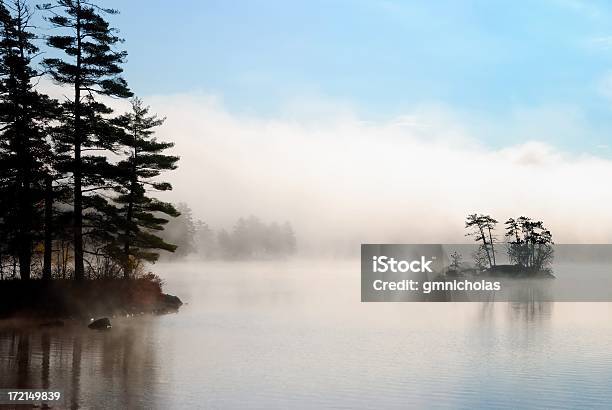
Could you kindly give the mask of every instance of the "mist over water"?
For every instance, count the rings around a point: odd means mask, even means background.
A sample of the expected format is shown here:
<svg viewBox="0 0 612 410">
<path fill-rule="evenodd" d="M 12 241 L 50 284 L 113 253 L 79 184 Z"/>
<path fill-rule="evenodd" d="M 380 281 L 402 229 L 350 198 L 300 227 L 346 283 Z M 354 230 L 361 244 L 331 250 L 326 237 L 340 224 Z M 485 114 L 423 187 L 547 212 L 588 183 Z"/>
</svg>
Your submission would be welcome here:
<svg viewBox="0 0 612 410">
<path fill-rule="evenodd" d="M 114 319 L 111 332 L 95 332 L 75 325 L 59 330 L 22 329 L 0 331 L 0 382 L 0 387 L 43 387 L 63 389 L 71 407 L 142 408 L 241 408 L 297 408 L 330 407 L 373 408 L 572 408 L 588 403 L 590 408 L 606 408 L 612 400 L 612 304 L 604 303 L 390 303 L 360 303 L 359 260 L 298 260 L 258 262 L 179 262 L 158 264 L 155 269 L 167 280 L 166 291 L 180 296 L 187 304 L 175 315 Z"/>
</svg>

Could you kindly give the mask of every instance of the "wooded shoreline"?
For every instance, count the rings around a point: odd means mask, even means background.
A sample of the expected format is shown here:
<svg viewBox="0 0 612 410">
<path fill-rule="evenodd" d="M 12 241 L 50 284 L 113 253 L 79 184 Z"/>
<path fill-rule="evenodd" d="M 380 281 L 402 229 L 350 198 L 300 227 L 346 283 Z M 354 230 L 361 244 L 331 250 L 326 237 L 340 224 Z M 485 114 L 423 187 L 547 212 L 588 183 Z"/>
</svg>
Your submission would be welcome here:
<svg viewBox="0 0 612 410">
<path fill-rule="evenodd" d="M 31 280 L 27 281 L 17 280 L 3 280 L 0 287 L 0 318 L 62 318 L 86 319 L 104 316 L 110 316 L 149 313 L 158 314 L 176 312 L 182 304 L 179 298 L 175 296 L 164 294 L 160 282 L 147 278 L 136 279 L 105 279 L 76 281 L 70 280 Z"/>
</svg>

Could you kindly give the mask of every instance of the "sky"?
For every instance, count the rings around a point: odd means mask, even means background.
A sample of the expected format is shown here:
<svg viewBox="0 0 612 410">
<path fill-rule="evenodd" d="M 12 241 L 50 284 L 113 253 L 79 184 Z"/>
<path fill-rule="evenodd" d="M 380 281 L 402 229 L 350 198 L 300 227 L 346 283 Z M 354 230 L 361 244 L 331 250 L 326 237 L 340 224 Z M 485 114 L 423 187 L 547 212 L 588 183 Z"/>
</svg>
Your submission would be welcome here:
<svg viewBox="0 0 612 410">
<path fill-rule="evenodd" d="M 466 241 L 463 220 L 470 213 L 489 213 L 500 221 L 524 215 L 543 220 L 557 243 L 612 243 L 612 191 L 608 186 L 612 176 L 612 5 L 578 0 L 546 0 L 521 2 L 467 1 L 406 2 L 384 1 L 181 1 L 174 7 L 159 0 L 121 2 L 113 0 L 103 3 L 122 11 L 110 21 L 121 30 L 129 54 L 124 74 L 132 90 L 167 121 L 157 134 L 160 139 L 175 141 L 174 153 L 180 156 L 179 168 L 166 176 L 175 189 L 161 198 L 189 204 L 195 215 L 215 229 L 231 227 L 239 217 L 255 215 L 266 221 L 291 222 L 297 232 L 299 248 L 357 250 L 359 243 L 457 243 Z M 118 112 L 126 108 L 125 102 L 112 101 Z"/>
<path fill-rule="evenodd" d="M 129 54 L 126 75 L 132 88 L 141 95 L 199 92 L 215 95 L 229 111 L 272 117 L 295 115 L 296 105 L 303 114 L 318 115 L 333 108 L 353 111 L 366 121 L 379 121 L 431 106 L 462 118 L 475 137 L 494 148 L 536 139 L 573 152 L 584 152 L 610 157 L 612 126 L 612 3 L 579 0 L 538 0 L 522 3 L 507 1 L 382 1 L 370 0 L 334 1 L 180 1 L 175 8 L 162 0 L 122 2 L 105 1 L 122 12 L 111 20 L 119 27 Z"/>
</svg>

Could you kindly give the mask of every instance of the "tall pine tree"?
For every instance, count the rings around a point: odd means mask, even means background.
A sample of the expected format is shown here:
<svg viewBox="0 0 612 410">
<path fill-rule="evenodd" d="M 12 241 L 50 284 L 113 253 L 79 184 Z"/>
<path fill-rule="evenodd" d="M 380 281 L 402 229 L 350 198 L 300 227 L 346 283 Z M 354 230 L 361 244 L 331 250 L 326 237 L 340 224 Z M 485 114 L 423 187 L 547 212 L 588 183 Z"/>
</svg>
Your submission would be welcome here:
<svg viewBox="0 0 612 410">
<path fill-rule="evenodd" d="M 9 124 L 2 122 L 0 125 L 1 129 L 0 140 L 0 277 L 4 280 L 4 261 L 9 259 L 14 256 L 15 234 L 14 219 L 15 205 L 15 192 L 16 182 L 14 167 L 14 155 L 10 147 L 10 140 L 5 132 Z M 0 98 L 2 102 L 7 101 L 8 94 L 7 93 L 6 80 L 9 74 L 9 70 L 5 62 L 8 50 L 3 40 L 0 51 Z M 2 40 L 8 36 L 7 29 L 10 25 L 11 16 L 7 8 L 5 7 L 4 2 L 0 2 L 0 33 Z"/>
<path fill-rule="evenodd" d="M 123 144 L 127 158 L 119 163 L 121 174 L 120 194 L 116 202 L 123 205 L 122 221 L 119 225 L 123 227 L 123 232 L 120 237 L 123 247 L 123 270 L 125 278 L 130 278 L 137 263 L 142 260 L 153 262 L 158 258 L 157 250 L 175 251 L 176 246 L 166 242 L 155 233 L 161 231 L 168 220 L 165 216 L 177 217 L 179 213 L 172 204 L 150 197 L 147 192 L 156 191 L 167 191 L 173 189 L 168 182 L 161 182 L 157 178 L 162 172 L 175 169 L 178 157 L 164 154 L 165 150 L 174 146 L 174 143 L 158 141 L 154 136 L 154 129 L 162 124 L 165 120 L 149 114 L 149 107 L 144 106 L 140 99 L 134 98 L 132 102 L 132 112 L 125 114 L 118 119 L 125 131 Z"/>
<path fill-rule="evenodd" d="M 73 98 L 64 105 L 65 117 L 60 141 L 72 150 L 72 158 L 66 165 L 73 178 L 73 188 L 74 272 L 75 280 L 84 279 L 84 227 L 84 214 L 92 216 L 93 224 L 99 227 L 102 220 L 101 213 L 113 210 L 101 192 L 112 187 L 112 181 L 115 176 L 115 171 L 104 154 L 107 150 L 116 151 L 117 134 L 108 118 L 113 111 L 95 98 L 100 95 L 126 98 L 132 96 L 122 75 L 121 65 L 126 58 L 127 52 L 114 50 L 114 46 L 122 41 L 103 16 L 117 14 L 116 10 L 101 8 L 91 1 L 83 0 L 58 0 L 52 4 L 45 4 L 40 7 L 49 13 L 48 21 L 61 32 L 48 38 L 48 45 L 64 52 L 65 58 L 48 58 L 43 61 L 56 83 L 73 88 Z"/>
<path fill-rule="evenodd" d="M 47 136 L 47 129 L 55 111 L 55 102 L 34 89 L 35 81 L 39 74 L 34 67 L 33 60 L 38 53 L 38 49 L 33 43 L 35 36 L 31 31 L 32 12 L 24 0 L 13 0 L 8 2 L 0 2 L 0 24 L 2 25 L 0 43 L 0 122 L 2 126 L 2 138 L 0 148 L 2 159 L 2 204 L 1 208 L 5 211 L 4 225 L 11 233 L 10 238 L 3 238 L 13 242 L 12 250 L 17 254 L 21 279 L 28 280 L 31 275 L 32 253 L 34 241 L 38 238 L 36 234 L 42 230 L 42 217 L 40 203 L 42 196 L 44 181 L 49 170 L 50 160 L 50 146 Z"/>
</svg>

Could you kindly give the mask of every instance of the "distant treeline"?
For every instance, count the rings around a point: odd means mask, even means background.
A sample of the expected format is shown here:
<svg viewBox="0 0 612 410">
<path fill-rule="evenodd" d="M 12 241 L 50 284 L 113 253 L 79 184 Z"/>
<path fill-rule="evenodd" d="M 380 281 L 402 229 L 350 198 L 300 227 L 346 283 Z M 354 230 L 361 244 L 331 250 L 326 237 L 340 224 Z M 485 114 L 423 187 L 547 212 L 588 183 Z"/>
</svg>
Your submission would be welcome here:
<svg viewBox="0 0 612 410">
<path fill-rule="evenodd" d="M 297 248 L 295 233 L 290 223 L 286 222 L 281 224 L 276 222 L 267 223 L 254 216 L 246 218 L 240 218 L 230 230 L 223 229 L 213 230 L 205 222 L 194 219 L 191 209 L 184 203 L 178 203 L 177 208 L 181 215 L 170 222 L 162 234 L 165 240 L 178 245 L 176 252 L 165 256 L 172 259 L 193 255 L 205 259 L 263 259 L 284 257 L 294 254 Z"/>
<path fill-rule="evenodd" d="M 130 112 L 118 115 L 104 101 L 109 97 L 120 100 L 134 97 L 121 73 L 127 53 L 117 48 L 122 41 L 106 19 L 118 12 L 95 4 L 94 0 L 60 0 L 34 7 L 26 0 L 3 0 L 0 6 L 0 278 L 67 278 L 134 277 L 139 273 L 143 261 L 156 261 L 159 250 L 174 251 L 176 246 L 162 239 L 159 233 L 170 218 L 179 214 L 172 204 L 160 201 L 153 196 L 158 191 L 170 190 L 171 186 L 159 178 L 164 172 L 176 168 L 178 157 L 165 153 L 174 143 L 158 141 L 153 133 L 164 121 L 151 113 L 141 100 L 132 98 Z M 42 77 L 47 77 L 61 88 L 63 97 L 58 101 L 36 87 Z M 42 27 L 33 27 L 34 20 L 44 22 Z M 33 16 L 39 12 L 42 19 Z"/>
</svg>

